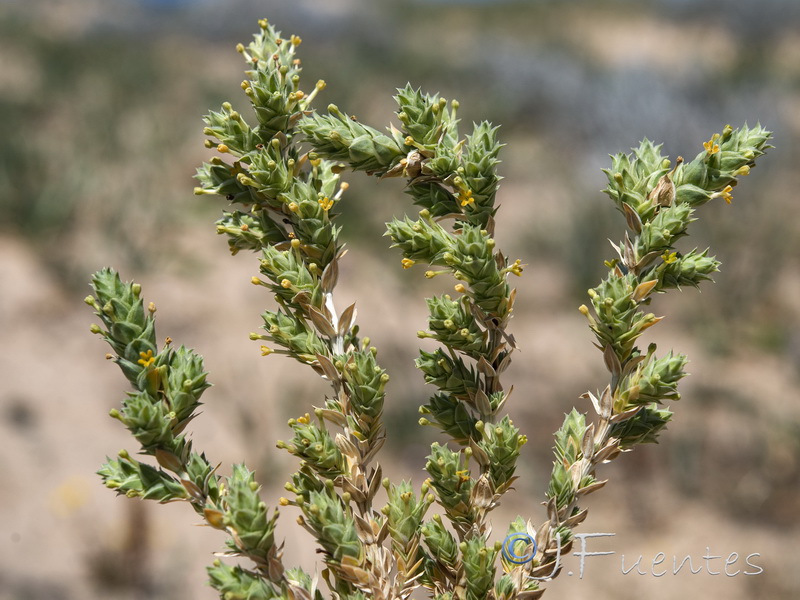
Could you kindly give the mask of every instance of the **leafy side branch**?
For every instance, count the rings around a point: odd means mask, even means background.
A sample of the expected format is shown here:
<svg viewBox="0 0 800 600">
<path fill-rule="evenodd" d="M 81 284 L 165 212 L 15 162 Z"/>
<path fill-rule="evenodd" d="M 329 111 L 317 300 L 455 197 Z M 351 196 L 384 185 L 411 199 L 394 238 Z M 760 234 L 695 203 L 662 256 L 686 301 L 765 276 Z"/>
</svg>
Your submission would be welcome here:
<svg viewBox="0 0 800 600">
<path fill-rule="evenodd" d="M 300 508 L 299 524 L 314 538 L 325 564 L 321 574 L 333 599 L 406 599 L 420 587 L 438 600 L 531 599 L 542 595 L 541 581 L 558 575 L 558 555 L 570 542 L 573 529 L 587 516 L 578 500 L 606 483 L 595 478 L 596 466 L 641 443 L 654 442 L 672 414 L 662 404 L 675 399 L 686 358 L 672 353 L 658 358 L 654 344 L 644 353 L 635 345 L 640 334 L 661 319 L 642 310 L 656 293 L 708 279 L 719 265 L 706 251 L 679 252 L 672 244 L 685 234 L 696 207 L 715 198 L 731 199 L 732 188 L 767 146 L 769 133 L 760 128 L 727 129 L 713 137 L 694 161 L 672 165 L 647 141 L 631 155 L 614 156 L 607 190 L 629 225 L 604 282 L 589 292 L 592 309 L 582 306 L 612 379 L 602 393 L 587 393 L 598 416 L 593 423 L 573 409 L 555 436 L 556 459 L 546 495 L 548 518 L 538 529 L 518 516 L 509 526 L 506 534 L 525 534 L 541 551 L 523 564 L 510 560 L 500 542 L 491 542 L 488 516 L 516 480 L 516 465 L 526 438 L 502 411 L 509 396 L 501 381 L 517 343 L 507 329 L 516 299 L 507 277 L 523 273 L 521 261 L 510 262 L 495 244 L 495 199 L 499 184 L 497 127 L 476 123 L 468 135 L 459 134 L 458 104 L 407 86 L 396 94 L 398 125 L 379 132 L 330 104 L 325 114 L 314 111 L 312 102 L 326 84 L 317 82 L 309 94 L 301 88 L 300 38 L 283 39 L 265 19 L 252 43 L 237 46 L 248 66 L 241 88 L 253 109 L 250 122 L 228 102 L 205 117 L 206 146 L 218 153 L 198 169 L 196 194 L 223 197 L 229 205 L 216 225 L 234 255 L 246 249 L 260 254 L 259 273 L 251 282 L 270 291 L 278 308 L 263 312 L 264 333 L 250 333 L 264 355 L 285 354 L 310 368 L 330 385 L 324 403 L 288 422 L 292 437 L 277 444 L 301 461 L 279 503 Z M 150 464 L 123 451 L 99 471 L 106 485 L 128 496 L 189 503 L 206 523 L 229 534 L 226 555 L 249 559 L 248 567 L 216 561 L 208 570 L 211 584 L 224 599 L 322 600 L 317 577 L 283 565 L 281 548 L 274 536 L 279 510 L 268 511 L 252 472 L 238 464 L 226 478 L 192 444 L 186 430 L 208 385 L 200 356 L 169 341 L 158 348 L 153 304 L 145 308 L 139 284 L 124 282 L 109 268 L 93 278 L 94 295 L 86 299 L 103 323 L 91 328 L 111 345 L 114 359 L 134 389 L 111 414 L 130 430 Z M 400 252 L 403 269 L 425 264 L 425 278 L 450 275 L 456 282 L 451 293 L 427 299 L 429 323 L 417 336 L 438 342 L 439 348 L 421 352 L 415 364 L 435 391 L 422 407 L 420 423 L 441 429 L 448 441 L 433 444 L 425 466 L 428 477 L 417 492 L 409 482 L 390 483 L 375 459 L 384 442 L 383 408 L 388 377 L 368 339 L 359 335 L 355 305 L 337 310 L 335 289 L 344 252 L 335 218 L 348 184 L 339 179 L 347 168 L 385 179 L 401 178 L 419 214 L 391 220 L 385 233 Z M 388 502 L 378 509 L 374 501 L 380 487 L 385 487 Z M 444 513 L 425 518 L 435 501 Z"/>
<path fill-rule="evenodd" d="M 612 167 L 605 171 L 609 182 L 605 191 L 626 218 L 628 229 L 622 242 L 614 246 L 617 256 L 605 263 L 609 270 L 607 277 L 588 293 L 592 309 L 581 305 L 610 375 L 610 382 L 601 393 L 587 392 L 584 397 L 590 399 L 598 420 L 588 425 L 584 416 L 573 409 L 556 435 L 555 460 L 547 495 L 548 521 L 538 530 L 540 547 L 546 548 L 540 566 L 552 565 L 555 545 L 570 543 L 571 529 L 585 518 L 587 511 L 579 509 L 579 499 L 606 484 L 595 477 L 596 467 L 643 443 L 654 443 L 672 416 L 664 403 L 679 400 L 678 381 L 685 376 L 686 355 L 671 352 L 657 358 L 655 344 L 650 344 L 645 353 L 635 344 L 644 331 L 663 319 L 643 310 L 655 294 L 683 286 L 697 286 L 718 270 L 719 262 L 707 254 L 710 250 L 681 252 L 674 247 L 675 242 L 686 235 L 696 208 L 717 197 L 730 203 L 739 176 L 745 176 L 768 147 L 770 133 L 759 126 L 751 128 L 746 125 L 736 130 L 729 126 L 705 143 L 703 152 L 687 165 L 680 156 L 673 164 L 660 154 L 660 148 L 646 140 L 630 155 L 618 154 L 612 158 Z"/>
</svg>

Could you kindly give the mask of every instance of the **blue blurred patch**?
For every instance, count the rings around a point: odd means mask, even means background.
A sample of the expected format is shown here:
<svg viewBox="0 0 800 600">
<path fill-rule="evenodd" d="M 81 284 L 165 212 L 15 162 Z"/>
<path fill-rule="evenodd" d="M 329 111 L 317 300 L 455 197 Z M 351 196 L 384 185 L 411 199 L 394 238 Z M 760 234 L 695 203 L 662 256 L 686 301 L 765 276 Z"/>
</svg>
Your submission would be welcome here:
<svg viewBox="0 0 800 600">
<path fill-rule="evenodd" d="M 156 8 L 163 8 L 168 9 L 179 8 L 191 5 L 195 5 L 206 2 L 208 0 L 128 0 L 128 1 L 139 5 Z"/>
</svg>

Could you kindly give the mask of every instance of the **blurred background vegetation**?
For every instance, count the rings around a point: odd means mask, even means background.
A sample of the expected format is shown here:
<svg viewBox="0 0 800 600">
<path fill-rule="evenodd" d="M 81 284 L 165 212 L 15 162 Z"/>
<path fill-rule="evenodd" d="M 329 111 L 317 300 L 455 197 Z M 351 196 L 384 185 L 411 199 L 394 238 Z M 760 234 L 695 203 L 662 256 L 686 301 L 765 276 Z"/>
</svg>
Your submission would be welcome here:
<svg viewBox="0 0 800 600">
<path fill-rule="evenodd" d="M 789 567 L 800 505 L 800 414 L 796 390 L 800 379 L 800 170 L 800 4 L 794 0 L 502 0 L 291 1 L 247 0 L 0 0 L 0 319 L 4 341 L 0 364 L 0 407 L 10 477 L 24 493 L 0 490 L 0 600 L 39 598 L 211 598 L 200 569 L 221 541 L 204 532 L 209 547 L 197 545 L 185 511 L 116 500 L 91 475 L 103 456 L 130 442 L 105 414 L 121 398 L 122 381 L 102 363 L 103 348 L 85 331 L 90 317 L 81 302 L 90 272 L 108 263 L 138 281 L 161 308 L 161 331 L 205 354 L 216 385 L 194 439 L 218 460 L 246 461 L 262 475 L 273 503 L 295 463 L 273 448 L 287 418 L 318 403 L 322 390 L 275 356 L 263 363 L 245 339 L 265 301 L 248 283 L 256 261 L 228 256 L 212 225 L 223 205 L 191 195 L 193 171 L 204 159 L 201 116 L 225 100 L 246 107 L 240 88 L 243 66 L 233 47 L 248 38 L 263 15 L 285 33 L 299 35 L 308 88 L 320 77 L 329 82 L 318 106 L 333 102 L 379 129 L 393 119 L 392 93 L 406 82 L 460 101 L 463 123 L 487 119 L 500 125 L 504 143 L 498 238 L 507 255 L 527 263 L 513 329 L 523 348 L 508 376 L 515 385 L 512 414 L 531 438 L 515 498 L 506 508 L 537 521 L 550 459 L 551 433 L 582 391 L 603 386 L 603 367 L 576 308 L 601 275 L 624 223 L 600 190 L 608 154 L 627 150 L 644 137 L 664 143 L 664 154 L 693 157 L 725 123 L 760 122 L 775 132 L 775 147 L 735 191 L 733 206 L 705 206 L 685 248 L 710 246 L 724 266 L 716 284 L 657 301 L 655 311 L 669 316 L 655 340 L 690 354 L 692 374 L 664 443 L 623 458 L 607 469 L 611 484 L 592 501 L 587 530 L 628 532 L 629 552 L 701 553 L 718 538 L 742 553 L 762 551 L 766 574 L 714 583 L 708 575 L 633 582 L 613 571 L 586 582 L 558 582 L 548 597 L 673 597 L 678 593 L 731 598 L 788 598 L 800 593 L 800 573 Z M 421 480 L 420 466 L 435 433 L 416 427 L 416 409 L 427 394 L 412 366 L 425 311 L 421 298 L 434 290 L 416 271 L 402 272 L 381 234 L 388 215 L 412 211 L 395 184 L 351 178 L 342 221 L 351 252 L 343 282 L 393 377 L 388 413 L 395 474 Z M 283 531 L 292 540 L 291 517 Z"/>
</svg>

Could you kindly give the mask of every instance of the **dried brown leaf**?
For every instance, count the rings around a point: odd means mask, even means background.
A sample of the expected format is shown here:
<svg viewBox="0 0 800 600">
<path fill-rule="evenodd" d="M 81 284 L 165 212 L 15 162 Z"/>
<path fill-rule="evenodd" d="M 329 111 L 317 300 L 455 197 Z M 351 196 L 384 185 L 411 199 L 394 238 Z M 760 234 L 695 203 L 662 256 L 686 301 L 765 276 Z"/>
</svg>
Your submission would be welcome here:
<svg viewBox="0 0 800 600">
<path fill-rule="evenodd" d="M 632 299 L 636 302 L 642 302 L 658 284 L 658 280 L 655 279 L 650 281 L 640 283 L 634 290 L 632 295 Z"/>
</svg>

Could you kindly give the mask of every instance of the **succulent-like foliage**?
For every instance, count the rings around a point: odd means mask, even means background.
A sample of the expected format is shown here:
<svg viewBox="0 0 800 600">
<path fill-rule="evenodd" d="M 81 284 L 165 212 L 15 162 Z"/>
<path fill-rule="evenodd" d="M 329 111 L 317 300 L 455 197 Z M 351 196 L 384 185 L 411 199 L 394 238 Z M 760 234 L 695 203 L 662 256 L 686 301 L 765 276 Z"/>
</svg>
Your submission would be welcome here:
<svg viewBox="0 0 800 600">
<path fill-rule="evenodd" d="M 597 466 L 642 443 L 655 442 L 671 418 L 666 402 L 679 400 L 678 383 L 685 374 L 686 357 L 671 351 L 658 358 L 654 343 L 643 353 L 637 340 L 662 318 L 644 310 L 654 294 L 707 280 L 720 265 L 706 250 L 681 252 L 674 244 L 686 235 L 698 207 L 716 198 L 730 202 L 733 187 L 768 147 L 769 131 L 745 126 L 713 135 L 693 162 L 670 161 L 648 140 L 631 153 L 613 156 L 606 191 L 625 218 L 628 229 L 600 284 L 588 292 L 591 307 L 581 306 L 611 379 L 602 393 L 587 392 L 595 417 L 572 409 L 555 435 L 554 464 L 546 494 L 547 519 L 537 529 L 519 516 L 508 527 L 514 554 L 531 552 L 525 561 L 512 560 L 501 542 L 491 542 L 487 516 L 513 484 L 525 437 L 502 411 L 508 397 L 501 381 L 517 343 L 507 329 L 516 297 L 508 276 L 523 274 L 521 260 L 510 262 L 494 242 L 499 155 L 497 128 L 483 121 L 464 136 L 459 131 L 458 104 L 405 85 L 396 94 L 398 124 L 380 132 L 330 105 L 322 115 L 311 104 L 325 85 L 320 80 L 308 94 L 301 87 L 300 38 L 285 39 L 264 19 L 252 43 L 237 46 L 249 66 L 241 87 L 254 114 L 248 120 L 228 102 L 205 118 L 206 147 L 219 153 L 198 169 L 196 194 L 220 196 L 230 205 L 216 225 L 234 255 L 243 250 L 260 253 L 259 273 L 251 282 L 270 291 L 279 308 L 263 312 L 264 333 L 250 333 L 251 340 L 262 340 L 261 354 L 285 354 L 310 367 L 331 386 L 323 404 L 288 422 L 292 438 L 277 444 L 301 461 L 285 487 L 293 496 L 278 501 L 301 509 L 299 523 L 317 542 L 325 564 L 322 574 L 332 598 L 347 600 L 406 600 L 421 586 L 436 600 L 532 600 L 544 594 L 539 581 L 558 576 L 558 554 L 569 550 L 573 529 L 587 517 L 580 498 L 606 484 L 596 478 Z M 111 355 L 133 388 L 110 415 L 124 423 L 151 464 L 133 459 L 125 449 L 99 469 L 105 485 L 128 497 L 188 502 L 209 526 L 228 533 L 227 554 L 248 559 L 253 568 L 216 561 L 208 570 L 210 582 L 223 599 L 323 600 L 315 578 L 297 568 L 285 568 L 274 530 L 280 512 L 265 505 L 253 472 L 236 464 L 227 478 L 201 453 L 196 452 L 186 430 L 208 385 L 201 357 L 189 349 L 156 342 L 154 304 L 144 305 L 139 284 L 125 283 L 109 268 L 93 278 L 94 295 L 87 298 L 102 323 L 91 328 L 111 345 Z M 347 168 L 385 179 L 401 177 L 419 214 L 392 219 L 385 227 L 404 269 L 425 263 L 425 277 L 452 276 L 453 292 L 428 299 L 428 330 L 417 333 L 440 344 L 431 351 L 422 350 L 415 364 L 435 390 L 421 409 L 420 424 L 440 428 L 447 441 L 432 444 L 419 495 L 409 481 L 393 485 L 373 462 L 385 439 L 383 414 L 389 377 L 368 339 L 359 337 L 355 305 L 337 311 L 334 295 L 344 248 L 334 219 L 347 186 L 339 176 Z M 389 499 L 380 510 L 372 505 L 382 484 Z M 425 518 L 430 505 L 438 503 L 450 525 L 438 514 Z"/>
</svg>

